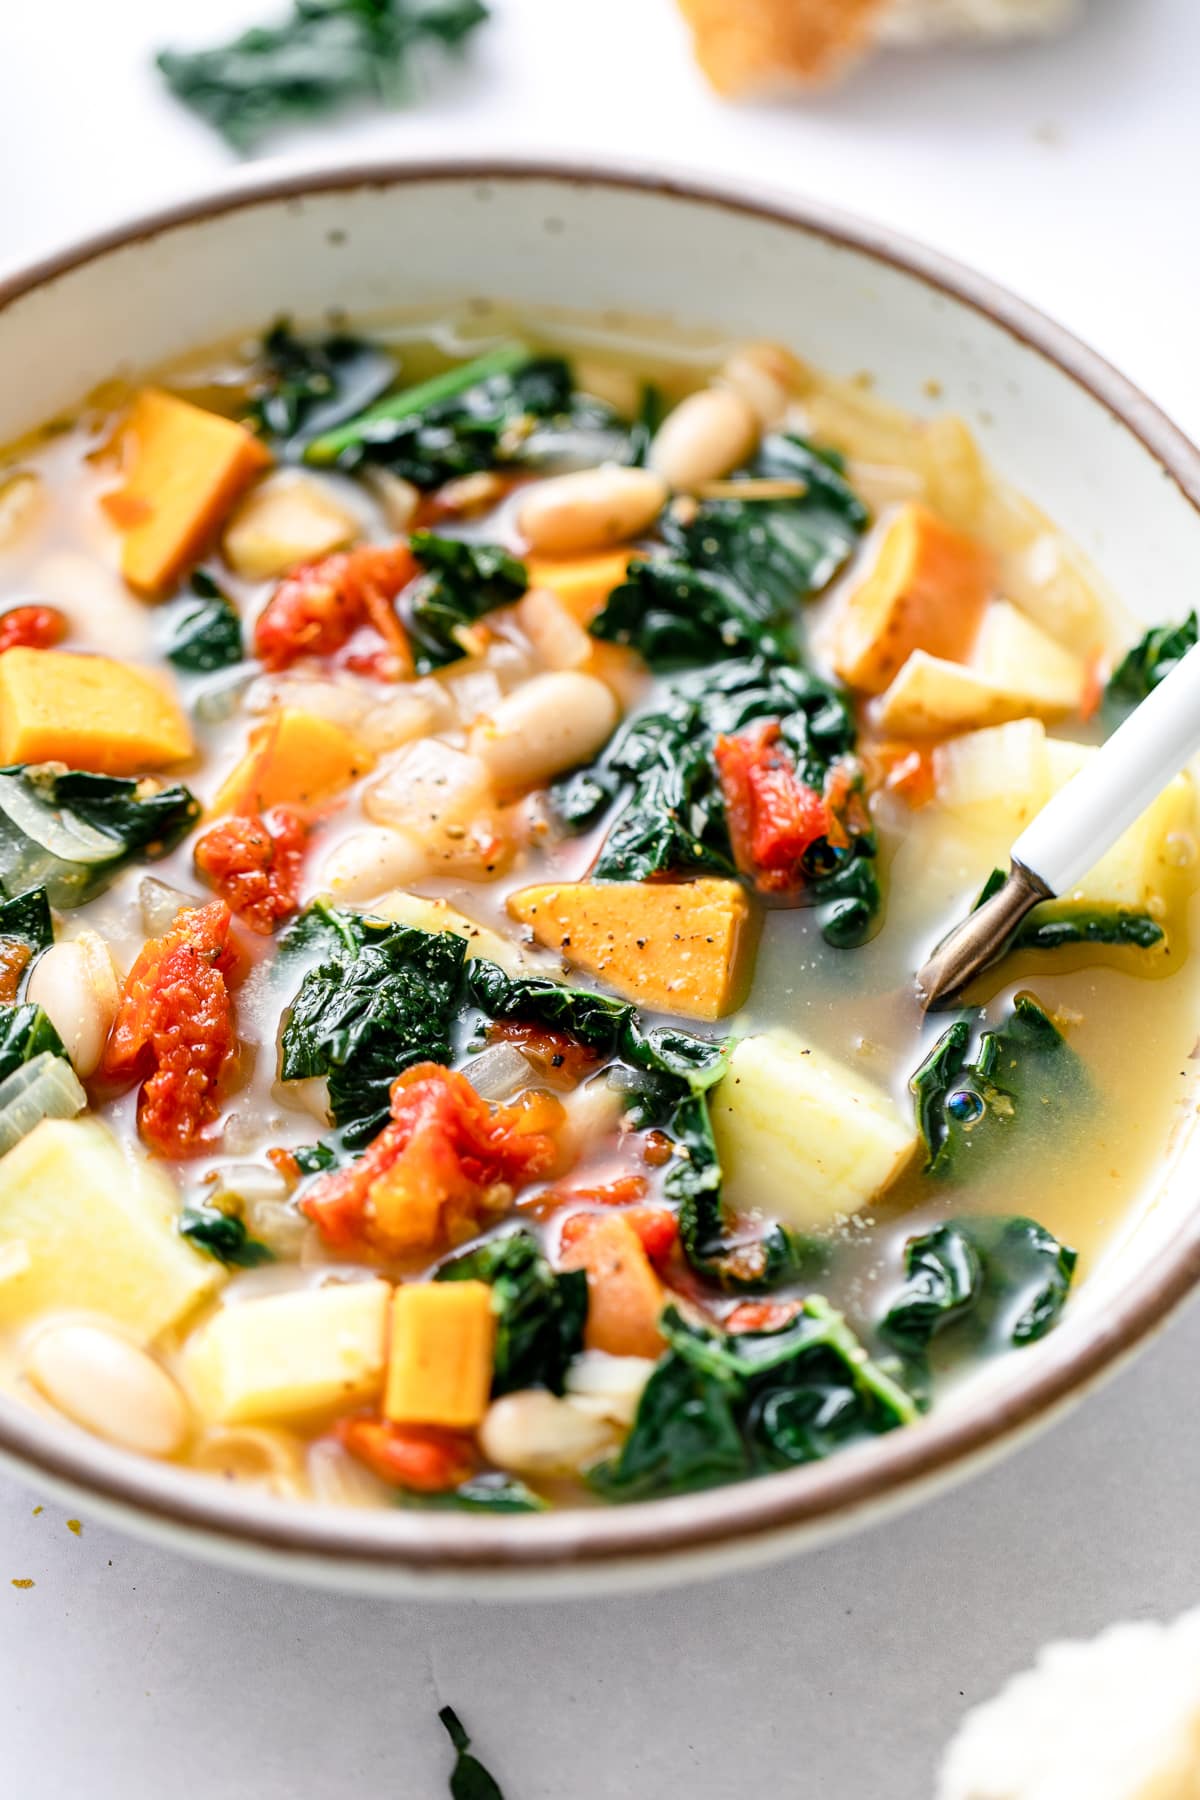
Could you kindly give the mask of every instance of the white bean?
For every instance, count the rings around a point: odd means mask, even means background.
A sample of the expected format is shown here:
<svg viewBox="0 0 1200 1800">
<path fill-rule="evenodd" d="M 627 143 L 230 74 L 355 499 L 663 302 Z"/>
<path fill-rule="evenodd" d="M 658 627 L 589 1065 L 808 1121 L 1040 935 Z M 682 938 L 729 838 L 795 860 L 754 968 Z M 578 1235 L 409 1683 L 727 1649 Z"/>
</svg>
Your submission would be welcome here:
<svg viewBox="0 0 1200 1800">
<path fill-rule="evenodd" d="M 411 483 L 388 470 L 377 467 L 368 467 L 364 472 L 364 480 L 377 499 L 387 525 L 396 532 L 407 532 L 412 523 L 422 499 L 420 490 Z"/>
<path fill-rule="evenodd" d="M 82 1077 L 90 1076 L 98 1066 L 117 1011 L 120 993 L 112 958 L 104 940 L 94 931 L 84 930 L 76 939 L 54 944 L 37 960 L 27 985 L 27 998 L 32 1003 L 41 1005 L 60 1036 L 74 1069 Z"/>
<path fill-rule="evenodd" d="M 633 1424 L 642 1393 L 656 1365 L 652 1359 L 635 1356 L 619 1356 L 589 1349 L 573 1359 L 567 1378 L 567 1396 L 581 1410 L 625 1428 Z"/>
<path fill-rule="evenodd" d="M 518 620 L 540 660 L 546 667 L 559 670 L 577 668 L 589 660 L 595 643 L 552 591 L 535 588 L 528 591 L 516 607 Z"/>
<path fill-rule="evenodd" d="M 325 859 L 321 871 L 322 883 L 336 899 L 367 902 L 392 889 L 421 879 L 429 875 L 429 862 L 424 848 L 415 833 L 407 830 L 376 826 L 353 833 L 336 845 Z"/>
<path fill-rule="evenodd" d="M 166 1371 L 135 1343 L 106 1327 L 76 1323 L 52 1327 L 37 1335 L 26 1359 L 25 1373 L 49 1402 L 83 1428 L 115 1444 L 150 1456 L 169 1457 L 179 1450 L 189 1434 L 189 1411 L 178 1385 Z"/>
<path fill-rule="evenodd" d="M 532 487 L 517 510 L 517 525 L 534 555 L 571 556 L 618 546 L 638 536 L 654 522 L 667 499 L 667 488 L 662 476 L 649 469 L 607 466 L 561 475 Z"/>
<path fill-rule="evenodd" d="M 479 1442 L 485 1456 L 500 1468 L 534 1476 L 575 1473 L 614 1447 L 619 1435 L 610 1423 L 543 1389 L 530 1389 L 506 1395 L 491 1404 L 479 1430 Z"/>
<path fill-rule="evenodd" d="M 706 481 L 719 478 L 744 461 L 756 446 L 760 429 L 758 417 L 744 398 L 731 389 L 712 387 L 687 396 L 666 418 L 651 443 L 648 462 L 674 490 L 689 491 Z"/>
<path fill-rule="evenodd" d="M 598 678 L 574 671 L 557 671 L 536 676 L 502 700 L 491 715 L 474 726 L 469 738 L 470 753 L 486 766 L 499 787 L 535 785 L 589 760 L 604 745 L 617 723 L 618 707 L 611 690 Z"/>
<path fill-rule="evenodd" d="M 782 346 L 768 342 L 741 345 L 728 357 L 720 372 L 719 383 L 738 393 L 749 405 L 765 429 L 777 425 L 783 420 L 791 400 L 804 378 L 803 366 Z"/>
</svg>

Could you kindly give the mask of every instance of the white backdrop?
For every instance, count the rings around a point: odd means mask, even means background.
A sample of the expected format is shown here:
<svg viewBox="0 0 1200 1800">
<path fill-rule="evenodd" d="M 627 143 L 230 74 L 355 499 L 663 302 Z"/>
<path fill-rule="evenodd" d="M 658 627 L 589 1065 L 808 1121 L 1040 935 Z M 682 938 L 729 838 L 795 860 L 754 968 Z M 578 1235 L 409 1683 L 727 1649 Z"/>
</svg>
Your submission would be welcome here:
<svg viewBox="0 0 1200 1800">
<path fill-rule="evenodd" d="M 1194 1305 L 1132 1369 L 1039 1443 L 957 1493 L 863 1537 L 759 1575 L 654 1597 L 542 1606 L 404 1606 L 309 1595 L 190 1564 L 104 1531 L 84 1516 L 81 1536 L 33 1490 L 0 1481 L 0 1724 L 6 1800 L 343 1800 L 424 1800 L 445 1794 L 449 1760 L 435 1714 L 446 1700 L 460 1709 L 510 1800 L 719 1800 L 750 1793 L 845 1800 L 927 1800 L 936 1753 L 960 1715 L 1053 1635 L 1088 1632 L 1114 1617 L 1167 1613 L 1200 1598 L 1196 1521 L 1200 1473 L 1200 1312 Z M 882 218 L 982 268 L 1064 320 L 1138 380 L 1194 435 L 1200 435 L 1200 361 L 1194 348 L 1200 272 L 1194 189 L 1200 158 L 1200 10 L 1193 0 L 1093 0 L 1087 27 L 1069 42 L 996 54 L 876 61 L 845 90 L 798 107 L 729 110 L 711 99 L 692 69 L 670 0 L 494 0 L 495 24 L 424 110 L 293 137 L 279 149 L 344 156 L 526 148 L 619 152 L 767 179 Z M 210 133 L 161 93 L 148 54 L 162 40 L 205 41 L 271 10 L 271 0 L 71 0 L 0 3 L 0 272 L 106 222 L 205 185 L 231 161 Z"/>
</svg>

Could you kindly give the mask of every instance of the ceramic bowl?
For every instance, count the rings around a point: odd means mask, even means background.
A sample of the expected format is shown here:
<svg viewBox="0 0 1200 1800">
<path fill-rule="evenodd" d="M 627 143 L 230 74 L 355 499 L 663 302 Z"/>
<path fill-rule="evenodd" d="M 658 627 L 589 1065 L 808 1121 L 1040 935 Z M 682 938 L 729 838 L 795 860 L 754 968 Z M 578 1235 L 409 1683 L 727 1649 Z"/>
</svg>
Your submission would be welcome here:
<svg viewBox="0 0 1200 1800">
<path fill-rule="evenodd" d="M 114 374 L 134 371 L 288 313 L 298 318 L 424 309 L 483 295 L 526 308 L 644 316 L 783 341 L 830 372 L 872 371 L 880 394 L 919 415 L 936 403 L 969 417 L 997 469 L 1037 499 L 1131 608 L 1153 609 L 1156 596 L 1179 594 L 1200 559 L 1200 454 L 1134 387 L 1062 329 L 990 283 L 883 229 L 771 194 L 627 169 L 498 162 L 388 165 L 247 182 L 91 240 L 0 285 L 0 443 L 17 436 Z M 963 1476 L 1049 1421 L 1150 1336 L 1200 1276 L 1200 1151 L 1180 1120 L 1133 1226 L 1110 1248 L 1052 1336 L 971 1378 L 924 1422 L 818 1464 L 720 1490 L 647 1504 L 512 1517 L 334 1509 L 274 1500 L 122 1452 L 0 1400 L 0 1456 L 11 1469 L 133 1530 L 253 1569 L 370 1592 L 513 1594 L 652 1584 L 765 1560 L 850 1529 Z"/>
</svg>

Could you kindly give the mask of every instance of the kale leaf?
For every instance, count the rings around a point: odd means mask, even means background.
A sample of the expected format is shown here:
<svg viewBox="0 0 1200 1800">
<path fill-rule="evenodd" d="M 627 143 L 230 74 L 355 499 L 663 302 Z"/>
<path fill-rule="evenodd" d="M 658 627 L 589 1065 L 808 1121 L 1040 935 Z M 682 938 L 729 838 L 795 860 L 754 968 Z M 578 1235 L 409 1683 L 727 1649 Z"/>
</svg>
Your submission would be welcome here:
<svg viewBox="0 0 1200 1800">
<path fill-rule="evenodd" d="M 614 1052 L 622 1029 L 635 1013 L 631 1004 L 591 990 L 567 987 L 543 977 L 510 976 L 497 965 L 479 957 L 468 963 L 465 974 L 467 997 L 491 1020 L 517 1020 L 572 1034 L 582 1044 L 602 1055 Z"/>
<path fill-rule="evenodd" d="M 411 534 L 410 548 L 426 572 L 406 590 L 403 602 L 403 622 L 410 641 L 417 670 L 422 675 L 469 654 L 469 643 L 463 636 L 483 614 L 519 599 L 528 587 L 525 565 L 498 545 L 464 541 L 420 530 Z"/>
<path fill-rule="evenodd" d="M 631 717 L 595 764 L 556 784 L 550 799 L 559 825 L 570 833 L 590 828 L 614 801 L 619 804 L 591 874 L 597 879 L 634 881 L 691 873 L 730 875 L 736 873 L 724 800 L 712 752 L 719 736 L 736 734 L 757 720 L 778 720 L 781 743 L 791 755 L 799 778 L 820 794 L 835 762 L 854 775 L 855 725 L 848 701 L 836 688 L 806 668 L 750 657 L 680 677 L 671 685 L 660 708 Z M 869 933 L 881 899 L 874 863 L 876 843 L 870 828 L 853 815 L 845 820 L 845 845 L 820 839 L 804 854 L 805 902 L 815 906 L 826 941 L 842 946 L 861 943 Z"/>
<path fill-rule="evenodd" d="M 613 589 L 588 628 L 594 637 L 637 650 L 647 664 L 656 671 L 670 671 L 754 652 L 777 656 L 788 654 L 793 648 L 787 625 L 781 621 L 765 590 L 746 588 L 718 569 L 696 568 L 668 554 L 631 561 L 625 581 Z"/>
<path fill-rule="evenodd" d="M 54 941 L 54 933 L 48 898 L 44 887 L 38 887 L 14 895 L 0 902 L 0 940 L 22 947 L 30 953 L 30 958 L 51 946 Z"/>
<path fill-rule="evenodd" d="M 778 1330 L 722 1336 L 684 1320 L 673 1306 L 665 1311 L 660 1325 L 669 1345 L 644 1390 L 630 1435 L 617 1456 L 587 1472 L 590 1486 L 608 1499 L 631 1500 L 699 1488 L 819 1459 L 845 1443 L 911 1422 L 919 1415 L 914 1397 L 866 1352 L 841 1315 L 820 1296 L 810 1296 L 795 1317 Z"/>
<path fill-rule="evenodd" d="M 490 15 L 480 0 L 293 0 L 292 15 L 275 25 L 251 28 L 222 46 L 195 52 L 162 51 L 155 59 L 172 92 L 214 126 L 234 148 L 244 152 L 274 127 L 320 115 L 352 99 L 367 97 L 394 106 L 409 98 L 408 66 L 414 51 L 428 43 L 453 50 Z"/>
<path fill-rule="evenodd" d="M 232 666 L 243 660 L 244 652 L 240 617 L 232 602 L 214 578 L 204 570 L 195 570 L 191 576 L 192 598 L 182 600 L 170 610 L 168 639 L 164 653 L 173 665 L 189 673 L 209 673 Z"/>
<path fill-rule="evenodd" d="M 296 337 L 286 319 L 280 319 L 264 336 L 255 361 L 247 418 L 264 437 L 274 442 L 285 458 L 296 458 L 309 442 L 359 415 L 391 386 L 397 367 L 394 356 L 380 346 L 343 332 L 319 340 Z"/>
<path fill-rule="evenodd" d="M 307 971 L 287 1013 L 281 1040 L 281 1078 L 285 1081 L 327 1076 L 333 1122 L 341 1128 L 339 1150 L 360 1148 L 380 1131 L 388 1117 L 390 1085 L 404 1069 L 425 1060 L 448 1064 L 451 1058 L 450 1029 L 455 1013 L 466 943 L 453 933 L 431 933 L 321 905 L 304 914 L 282 946 L 287 953 L 316 950 L 321 959 Z"/>
<path fill-rule="evenodd" d="M 1150 948 L 1165 940 L 1165 931 L 1149 913 L 1116 906 L 1066 900 L 1055 900 L 1037 905 L 1023 919 L 1008 943 L 1007 950 L 1028 949 L 1056 949 L 1075 944 L 1086 943 Z M 1006 879 L 1004 871 L 997 869 L 992 872 L 979 895 L 972 910 L 977 910 L 1003 886 Z"/>
<path fill-rule="evenodd" d="M 1163 680 L 1197 643 L 1200 630 L 1194 610 L 1179 625 L 1152 627 L 1127 653 L 1110 676 L 1102 700 L 1102 720 L 1111 730 Z"/>
<path fill-rule="evenodd" d="M 0 1009 L 0 1081 L 4 1080 L 17 1069 L 46 1053 L 65 1059 L 67 1053 L 58 1032 L 40 1005 L 26 1003 Z"/>
<path fill-rule="evenodd" d="M 439 1281 L 470 1280 L 485 1282 L 492 1290 L 492 1304 L 496 1319 L 493 1386 L 494 1396 L 534 1386 L 543 1386 L 561 1395 L 569 1362 L 582 1350 L 587 1308 L 587 1278 L 582 1270 L 554 1274 L 532 1233 L 519 1230 L 492 1239 L 440 1266 L 434 1278 Z"/>
<path fill-rule="evenodd" d="M 252 1268 L 274 1260 L 274 1253 L 264 1244 L 250 1235 L 243 1220 L 235 1214 L 225 1212 L 214 1206 L 202 1205 L 183 1207 L 179 1220 L 179 1231 L 192 1245 L 226 1266 Z"/>
<path fill-rule="evenodd" d="M 122 867 L 139 855 L 156 858 L 169 852 L 200 818 L 200 805 L 184 786 L 160 787 L 155 783 L 62 769 L 58 764 L 12 765 L 0 769 L 0 889 L 9 896 L 43 885 L 51 904 L 61 908 L 77 907 L 104 890 Z"/>
<path fill-rule="evenodd" d="M 1030 993 L 1017 993 L 1011 1015 L 999 1029 L 983 1032 L 974 1061 L 966 1061 L 971 1032 L 966 1018 L 951 1023 L 910 1079 L 918 1126 L 926 1149 L 925 1174 L 948 1174 L 968 1149 L 972 1159 L 1011 1142 L 1013 1125 L 1031 1109 L 1047 1126 L 1065 1123 L 1089 1092 L 1083 1067 L 1049 1016 Z"/>
<path fill-rule="evenodd" d="M 453 1800 L 503 1800 L 502 1792 L 492 1776 L 469 1750 L 470 1738 L 453 1710 L 448 1706 L 440 1709 L 438 1716 L 449 1736 L 456 1752 L 456 1763 L 450 1779 L 450 1793 Z"/>
</svg>

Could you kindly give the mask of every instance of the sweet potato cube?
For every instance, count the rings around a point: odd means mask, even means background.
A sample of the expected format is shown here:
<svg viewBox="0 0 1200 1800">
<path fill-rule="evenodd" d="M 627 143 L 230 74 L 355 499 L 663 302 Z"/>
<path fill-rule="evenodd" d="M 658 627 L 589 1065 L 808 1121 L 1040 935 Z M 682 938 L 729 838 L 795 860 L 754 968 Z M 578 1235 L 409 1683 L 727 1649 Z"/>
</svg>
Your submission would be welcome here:
<svg viewBox="0 0 1200 1800">
<path fill-rule="evenodd" d="M 17 646 L 0 655 L 0 763 L 62 761 L 72 767 L 115 776 L 138 774 L 188 759 L 193 748 L 190 730 L 178 703 L 162 683 L 148 671 L 103 656 Z"/>
<path fill-rule="evenodd" d="M 730 879 L 704 878 L 686 884 L 587 882 L 526 888 L 508 897 L 509 915 L 526 925 L 538 942 L 599 978 L 618 993 L 644 1006 L 711 1021 L 733 1010 L 741 1001 L 750 908 L 741 886 Z"/>
<path fill-rule="evenodd" d="M 122 487 L 105 497 L 105 508 L 124 532 L 121 567 L 126 580 L 140 592 L 153 596 L 168 588 L 190 562 L 199 556 L 217 533 L 237 496 L 272 459 L 263 444 L 241 425 L 152 387 L 137 394 L 122 434 L 127 469 Z"/>
<path fill-rule="evenodd" d="M 354 736 L 334 722 L 298 709 L 284 707 L 251 733 L 247 751 L 220 788 L 211 810 L 215 813 L 259 813 L 281 804 L 302 805 L 315 804 L 336 795 L 370 770 L 374 760 Z"/>
<path fill-rule="evenodd" d="M 495 1325 L 491 1289 L 485 1282 L 467 1281 L 409 1283 L 396 1288 L 391 1302 L 391 1338 L 383 1407 L 385 1415 L 396 1422 L 468 1430 L 481 1423 L 489 1402 L 492 1378 Z"/>
<path fill-rule="evenodd" d="M 577 558 L 563 559 L 531 559 L 527 565 L 529 590 L 551 590 L 579 624 L 586 626 L 602 608 L 611 592 L 625 580 L 632 553 L 624 550 Z"/>
<path fill-rule="evenodd" d="M 560 1255 L 560 1267 L 566 1270 L 584 1269 L 588 1286 L 588 1313 L 584 1337 L 585 1347 L 618 1356 L 658 1357 L 666 1346 L 657 1325 L 665 1303 L 663 1287 L 635 1230 L 616 1212 L 589 1220 Z"/>
<path fill-rule="evenodd" d="M 967 657 L 981 623 L 991 581 L 990 559 L 981 545 L 948 525 L 925 507 L 912 502 L 902 508 L 885 533 L 870 573 L 843 601 L 835 626 L 833 661 L 837 673 L 851 686 L 874 695 L 883 691 L 916 649 L 953 662 Z"/>
</svg>

